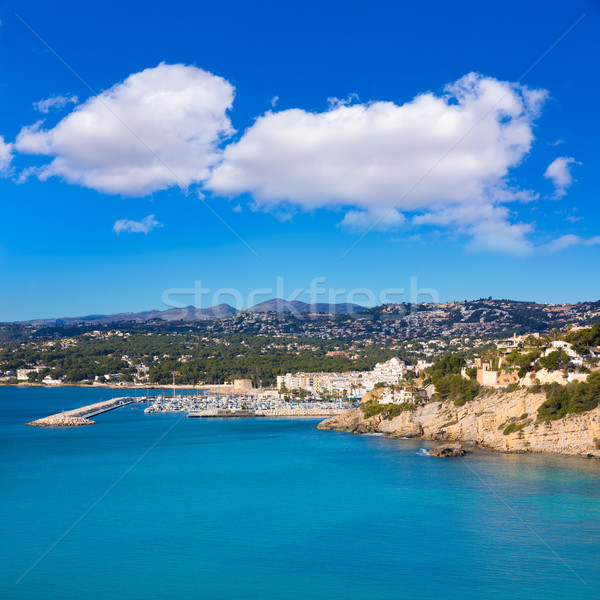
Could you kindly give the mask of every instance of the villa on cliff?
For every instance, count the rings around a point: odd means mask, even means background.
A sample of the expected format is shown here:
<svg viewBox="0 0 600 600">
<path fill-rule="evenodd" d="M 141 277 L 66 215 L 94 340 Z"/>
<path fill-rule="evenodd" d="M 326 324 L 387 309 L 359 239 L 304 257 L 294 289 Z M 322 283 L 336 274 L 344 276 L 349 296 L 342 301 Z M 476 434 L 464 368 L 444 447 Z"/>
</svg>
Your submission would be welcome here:
<svg viewBox="0 0 600 600">
<path fill-rule="evenodd" d="M 550 341 L 541 337 L 539 333 L 524 335 L 515 335 L 510 338 L 502 340 L 496 343 L 496 353 L 487 359 L 477 358 L 473 361 L 467 361 L 467 365 L 460 374 L 469 379 L 468 369 L 473 367 L 477 368 L 476 379 L 479 384 L 486 387 L 501 388 L 520 382 L 524 371 L 536 371 L 542 368 L 547 358 L 557 351 L 566 356 L 560 369 L 565 371 L 565 381 L 572 381 L 585 378 L 582 374 L 588 372 L 588 367 L 597 368 L 597 359 L 600 354 L 596 349 L 589 347 L 587 353 L 582 355 L 577 352 L 572 343 L 562 340 L 554 340 Z M 524 363 L 512 360 L 515 356 L 523 358 L 525 354 L 532 357 L 527 369 L 523 369 Z"/>
<path fill-rule="evenodd" d="M 408 403 L 413 404 L 428 400 L 428 392 L 424 389 L 413 387 L 407 387 L 400 389 L 395 389 L 396 385 L 392 388 L 386 388 L 377 401 L 381 404 L 403 404 Z"/>
</svg>

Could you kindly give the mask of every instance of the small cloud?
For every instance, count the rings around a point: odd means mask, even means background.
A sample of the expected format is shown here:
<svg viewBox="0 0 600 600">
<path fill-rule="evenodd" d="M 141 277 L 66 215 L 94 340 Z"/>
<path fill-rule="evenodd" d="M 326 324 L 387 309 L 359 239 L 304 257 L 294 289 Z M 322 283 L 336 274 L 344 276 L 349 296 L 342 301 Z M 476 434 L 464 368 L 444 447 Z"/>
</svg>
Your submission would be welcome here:
<svg viewBox="0 0 600 600">
<path fill-rule="evenodd" d="M 232 208 L 233 212 L 238 213 L 242 212 L 242 207 L 239 203 Z"/>
<path fill-rule="evenodd" d="M 548 145 L 556 147 L 564 143 L 564 141 L 561 137 L 553 142 L 549 142 Z"/>
<path fill-rule="evenodd" d="M 18 184 L 22 184 L 26 182 L 29 178 L 38 174 L 38 168 L 34 166 L 24 168 L 16 177 L 14 181 Z"/>
<path fill-rule="evenodd" d="M 328 106 L 329 110 L 334 110 L 342 106 L 346 106 L 350 105 L 354 102 L 359 100 L 359 96 L 355 93 L 350 93 L 346 99 L 340 99 L 336 97 L 331 97 L 327 98 Z"/>
<path fill-rule="evenodd" d="M 155 215 L 151 214 L 139 221 L 124 219 L 117 220 L 113 226 L 113 232 L 117 234 L 124 233 L 142 233 L 146 234 L 155 229 L 163 226 L 164 225 L 155 219 Z"/>
<path fill-rule="evenodd" d="M 567 221 L 574 223 L 578 221 L 582 220 L 583 217 L 577 217 L 572 215 L 568 215 L 565 219 Z"/>
<path fill-rule="evenodd" d="M 407 236 L 401 237 L 403 236 L 394 236 L 389 238 L 389 242 L 402 243 L 406 243 L 415 244 L 424 242 L 422 234 L 412 234 L 414 235 Z"/>
<path fill-rule="evenodd" d="M 566 234 L 540 247 L 541 250 L 550 253 L 554 253 L 570 247 L 579 245 L 592 246 L 600 244 L 600 236 L 595 236 L 591 238 L 585 239 L 573 234 Z"/>
<path fill-rule="evenodd" d="M 346 213 L 343 220 L 339 224 L 341 228 L 354 232 L 364 232 L 370 230 L 384 231 L 398 228 L 406 223 L 406 217 L 394 208 L 387 210 L 352 210 Z"/>
<path fill-rule="evenodd" d="M 573 178 L 569 168 L 573 164 L 578 164 L 573 157 L 559 157 L 550 163 L 545 172 L 544 177 L 551 180 L 555 188 L 554 198 L 558 199 L 567 194 L 566 190 L 573 184 Z"/>
<path fill-rule="evenodd" d="M 279 95 L 278 97 L 277 95 L 273 97 L 271 101 L 271 107 L 274 108 L 277 104 L 279 100 Z"/>
<path fill-rule="evenodd" d="M 77 104 L 79 100 L 76 95 L 64 96 L 66 95 L 56 95 L 40 101 L 33 103 L 34 108 L 38 111 L 45 114 L 49 113 L 53 109 L 60 110 L 70 103 Z"/>
<path fill-rule="evenodd" d="M 0 175 L 8 172 L 13 156 L 12 152 L 13 150 L 13 144 L 4 141 L 4 137 L 0 135 Z"/>
</svg>

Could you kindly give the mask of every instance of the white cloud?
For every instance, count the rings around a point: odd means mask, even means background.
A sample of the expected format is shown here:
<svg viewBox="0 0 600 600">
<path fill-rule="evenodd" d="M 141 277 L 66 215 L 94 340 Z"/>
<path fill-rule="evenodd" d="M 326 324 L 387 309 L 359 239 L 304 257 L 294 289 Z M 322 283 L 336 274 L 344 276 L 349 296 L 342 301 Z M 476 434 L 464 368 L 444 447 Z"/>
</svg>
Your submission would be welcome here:
<svg viewBox="0 0 600 600">
<path fill-rule="evenodd" d="M 573 184 L 573 178 L 570 169 L 571 164 L 576 164 L 574 157 L 559 157 L 550 163 L 545 172 L 544 177 L 551 180 L 555 188 L 555 192 L 554 197 L 558 199 L 566 194 L 566 190 Z"/>
<path fill-rule="evenodd" d="M 432 225 L 446 228 L 454 232 L 469 236 L 471 240 L 468 245 L 469 250 L 499 252 L 517 255 L 529 254 L 533 249 L 533 244 L 526 238 L 532 231 L 532 226 L 524 223 L 511 223 L 509 211 L 505 206 L 495 206 L 491 204 L 482 203 L 477 205 L 459 204 L 449 206 L 426 213 L 417 215 L 413 219 L 413 223 L 417 225 Z"/>
<path fill-rule="evenodd" d="M 16 140 L 16 148 L 22 153 L 47 155 L 55 158 L 37 173 L 41 179 L 57 175 L 72 183 L 79 184 L 105 193 L 141 196 L 176 185 L 184 187 L 206 178 L 220 155 L 219 144 L 223 138 L 232 134 L 233 130 L 226 112 L 233 104 L 234 88 L 225 80 L 193 66 L 162 64 L 131 75 L 124 81 L 78 106 L 52 129 L 44 130 L 41 122 L 22 129 Z"/>
<path fill-rule="evenodd" d="M 331 97 L 327 98 L 328 106 L 330 110 L 337 108 L 341 106 L 347 106 L 359 101 L 359 96 L 355 93 L 351 93 L 344 99 L 340 99 L 336 97 Z"/>
<path fill-rule="evenodd" d="M 407 219 L 403 214 L 392 208 L 385 210 L 351 210 L 346 213 L 340 224 L 340 226 L 350 231 L 357 232 L 364 232 L 371 229 L 380 231 L 399 228 L 406 223 Z"/>
<path fill-rule="evenodd" d="M 580 245 L 591 246 L 600 244 L 600 236 L 596 236 L 591 238 L 585 239 L 573 234 L 567 234 L 569 235 L 564 235 L 542 246 L 541 249 L 547 252 L 552 253 L 563 250 L 570 247 Z"/>
<path fill-rule="evenodd" d="M 140 221 L 136 221 L 127 219 L 123 219 L 117 220 L 113 226 L 113 232 L 117 234 L 124 233 L 142 233 L 147 234 L 155 229 L 164 226 L 155 219 L 155 215 L 152 214 L 147 216 Z"/>
<path fill-rule="evenodd" d="M 0 135 L 0 174 L 4 174 L 7 173 L 13 158 L 13 144 L 4 141 L 4 137 Z"/>
<path fill-rule="evenodd" d="M 206 187 L 221 195 L 234 196 L 249 191 L 260 208 L 271 209 L 282 204 L 294 204 L 306 210 L 322 207 L 340 207 L 348 211 L 342 223 L 351 226 L 369 219 L 380 228 L 387 224 L 380 218 L 393 208 L 390 226 L 398 226 L 401 212 L 416 213 L 429 222 L 456 228 L 473 237 L 474 246 L 513 252 L 525 252 L 530 246 L 525 237 L 532 227 L 520 223 L 512 224 L 509 211 L 501 206 L 508 202 L 532 199 L 532 193 L 511 188 L 506 181 L 510 169 L 521 162 L 533 144 L 533 124 L 547 95 L 544 90 L 535 90 L 471 73 L 446 88 L 443 96 L 425 93 L 400 106 L 390 102 L 359 104 L 336 103 L 325 113 L 312 113 L 299 109 L 269 112 L 258 118 L 237 143 L 230 144 L 225 150 L 223 160 L 212 172 Z M 479 214 L 488 220 L 481 223 Z"/>
<path fill-rule="evenodd" d="M 34 103 L 34 108 L 40 112 L 47 114 L 52 109 L 62 109 L 69 103 L 78 104 L 78 97 L 75 95 L 66 96 L 62 95 L 56 95 Z"/>
</svg>

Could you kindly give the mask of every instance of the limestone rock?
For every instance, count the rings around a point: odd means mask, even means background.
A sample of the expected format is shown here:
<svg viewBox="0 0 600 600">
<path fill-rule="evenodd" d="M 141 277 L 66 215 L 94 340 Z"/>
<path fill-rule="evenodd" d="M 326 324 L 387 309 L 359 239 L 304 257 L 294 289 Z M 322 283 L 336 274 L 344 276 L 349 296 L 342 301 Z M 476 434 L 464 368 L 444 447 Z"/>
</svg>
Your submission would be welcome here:
<svg viewBox="0 0 600 600">
<path fill-rule="evenodd" d="M 483 394 L 462 406 L 456 406 L 451 402 L 429 402 L 409 411 L 405 411 L 389 420 L 378 415 L 366 420 L 360 407 L 347 410 L 319 424 L 318 429 L 337 430 L 360 433 L 379 432 L 391 437 L 411 437 L 425 439 L 476 443 L 491 450 L 507 452 L 540 452 L 573 455 L 600 457 L 600 407 L 581 414 L 572 414 L 555 421 L 537 422 L 537 409 L 545 400 L 545 393 L 531 393 L 528 389 L 520 388 L 510 393 L 498 391 L 491 394 Z M 503 433 L 512 422 L 517 426 L 510 433 Z"/>
<path fill-rule="evenodd" d="M 429 455 L 436 457 L 459 457 L 464 456 L 467 452 L 461 444 L 447 444 L 440 446 L 436 447 L 429 450 Z"/>
</svg>

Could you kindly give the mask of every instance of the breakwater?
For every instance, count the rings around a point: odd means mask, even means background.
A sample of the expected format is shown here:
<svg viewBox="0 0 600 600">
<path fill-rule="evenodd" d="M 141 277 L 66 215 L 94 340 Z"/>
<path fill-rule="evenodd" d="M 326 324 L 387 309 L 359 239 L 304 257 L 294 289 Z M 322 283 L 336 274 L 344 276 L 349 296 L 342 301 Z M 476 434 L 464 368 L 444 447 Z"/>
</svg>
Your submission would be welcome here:
<svg viewBox="0 0 600 600">
<path fill-rule="evenodd" d="M 58 413 L 27 423 L 26 426 L 51 427 L 69 427 L 90 425 L 95 423 L 90 417 L 130 404 L 135 401 L 129 397 L 121 397 L 89 405 L 68 411 Z"/>
</svg>

